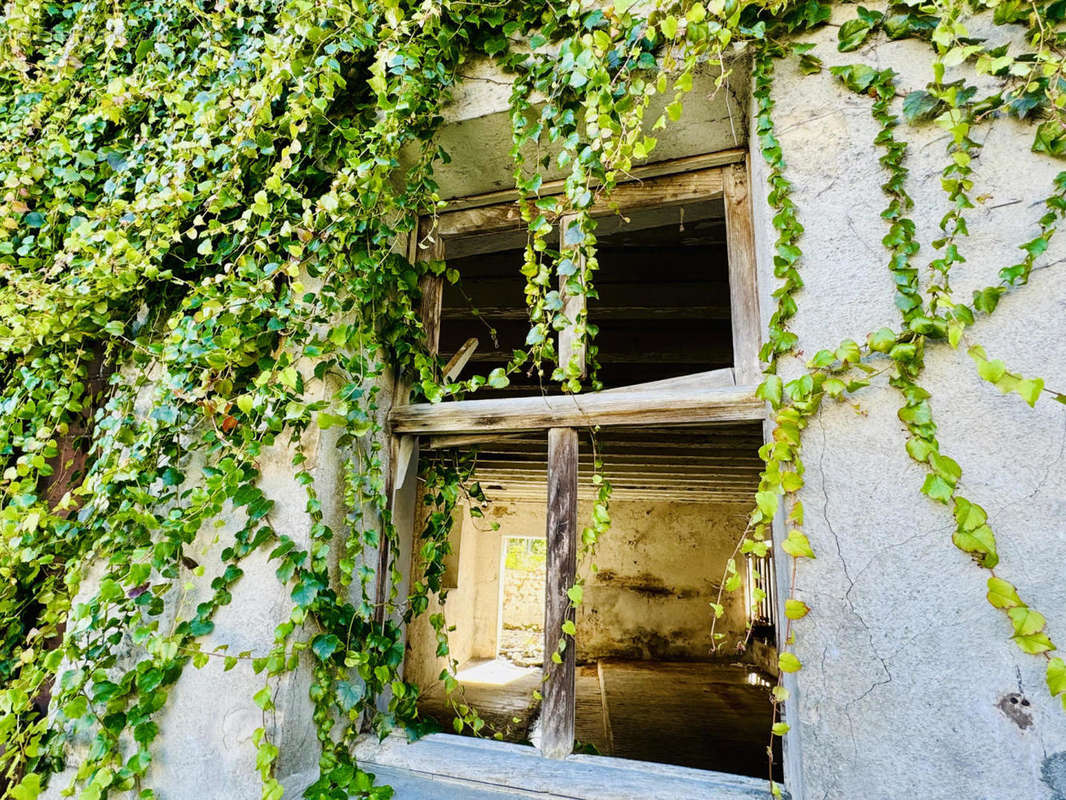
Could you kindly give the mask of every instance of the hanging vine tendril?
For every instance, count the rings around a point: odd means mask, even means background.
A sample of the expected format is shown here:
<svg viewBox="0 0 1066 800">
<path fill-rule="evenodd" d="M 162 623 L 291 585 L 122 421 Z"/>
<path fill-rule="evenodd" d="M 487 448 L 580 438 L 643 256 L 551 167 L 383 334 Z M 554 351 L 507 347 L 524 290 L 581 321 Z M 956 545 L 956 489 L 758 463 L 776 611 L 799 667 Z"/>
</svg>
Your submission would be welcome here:
<svg viewBox="0 0 1066 800">
<path fill-rule="evenodd" d="M 869 97 L 886 174 L 885 240 L 902 325 L 816 353 L 801 376 L 785 381 L 776 368 L 798 343 L 789 328 L 802 288 L 802 225 L 773 118 L 774 61 L 795 57 L 804 73 L 819 74 L 822 60 L 792 37 L 829 20 L 828 3 L 720 0 L 599 8 L 516 1 L 497 4 L 243 0 L 63 4 L 10 0 L 0 20 L 0 489 L 0 768 L 8 797 L 31 800 L 62 773 L 87 800 L 136 789 L 144 799 L 160 713 L 184 669 L 221 659 L 226 670 L 250 666 L 264 681 L 254 699 L 268 719 L 279 679 L 310 662 L 310 700 L 321 750 L 320 774 L 304 796 L 388 798 L 350 755 L 358 733 L 404 725 L 419 733 L 418 687 L 401 677 L 402 628 L 440 595 L 449 508 L 465 479 L 462 469 L 433 469 L 425 475 L 438 507 L 422 535 L 425 575 L 400 597 L 400 564 L 374 561 L 383 544 L 398 542 L 388 503 L 380 392 L 386 374 L 400 373 L 429 401 L 506 383 L 526 368 L 572 392 L 598 388 L 594 321 L 564 315 L 565 298 L 595 293 L 596 223 L 589 209 L 656 148 L 655 132 L 679 118 L 699 64 L 710 60 L 724 86 L 734 44 L 755 50 L 756 144 L 766 161 L 778 289 L 762 356 L 768 373 L 758 393 L 772 408 L 774 432 L 741 554 L 765 554 L 781 508 L 794 588 L 799 560 L 815 556 L 803 529 L 803 430 L 825 401 L 851 397 L 884 371 L 900 394 L 909 454 L 928 469 L 923 492 L 954 514 L 954 543 L 989 571 L 988 601 L 1009 615 L 1018 647 L 1046 658 L 1050 694 L 1066 697 L 1066 667 L 1047 635 L 1044 618 L 995 569 L 999 556 L 985 510 L 956 492 L 962 468 L 940 450 L 928 394 L 919 383 L 927 347 L 954 346 L 1004 295 L 1025 285 L 1066 212 L 1066 173 L 1059 175 L 1023 257 L 966 304 L 953 295 L 948 273 L 963 259 L 977 124 L 1003 113 L 1033 121 L 1035 152 L 1066 157 L 1061 3 L 964 4 L 950 0 L 873 12 L 861 8 L 839 28 L 839 51 L 851 52 L 874 36 L 928 40 L 933 79 L 902 97 L 907 123 L 933 118 L 953 136 L 942 180 L 949 204 L 926 292 L 921 291 L 904 141 L 897 136 L 896 75 L 857 63 L 832 69 L 849 89 Z M 468 58 L 490 57 L 515 76 L 511 102 L 516 188 L 529 235 L 524 260 L 530 335 L 505 369 L 447 384 L 427 350 L 417 311 L 419 278 L 427 272 L 460 279 L 442 263 L 408 260 L 398 245 L 441 206 L 433 174 L 444 105 Z M 203 641 L 238 587 L 248 556 L 265 552 L 290 603 L 268 652 L 235 652 Z M 267 458 L 288 458 L 302 497 L 306 536 L 281 526 L 261 466 Z M 324 513 L 310 443 L 328 431 L 344 455 L 342 520 Z M 1027 400 L 1064 395 L 1012 371 L 975 344 L 968 349 L 982 378 Z M 1025 34 L 1019 55 L 971 39 L 964 25 L 971 9 Z M 254 735 L 265 800 L 281 798 L 277 748 L 265 723 Z M 790 595 L 779 668 L 786 674 L 802 668 L 791 646 L 808 606 Z M 944 82 L 945 70 L 964 63 L 999 81 L 1000 91 L 982 99 L 964 82 Z M 610 488 L 601 466 L 586 548 L 608 533 Z M 588 367 L 560 362 L 553 334 L 572 323 Z M 567 171 L 563 194 L 541 197 L 542 174 L 552 165 Z M 656 95 L 669 99 L 659 117 L 646 118 Z M 735 562 L 725 588 L 740 588 Z M 461 720 L 479 732 L 476 711 Z M 774 688 L 775 710 L 788 691 Z"/>
</svg>

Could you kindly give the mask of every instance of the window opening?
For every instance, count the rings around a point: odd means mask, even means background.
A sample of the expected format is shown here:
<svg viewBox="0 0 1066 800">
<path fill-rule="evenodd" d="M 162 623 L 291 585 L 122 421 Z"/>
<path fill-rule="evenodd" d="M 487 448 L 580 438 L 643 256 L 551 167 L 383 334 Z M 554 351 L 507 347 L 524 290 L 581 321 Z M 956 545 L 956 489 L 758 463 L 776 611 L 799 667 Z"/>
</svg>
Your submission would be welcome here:
<svg viewBox="0 0 1066 800">
<path fill-rule="evenodd" d="M 586 590 L 577 616 L 576 735 L 579 751 L 760 777 L 765 775 L 774 659 L 772 617 L 763 617 L 759 646 L 746 637 L 754 579 L 762 586 L 771 578 L 769 561 L 761 571 L 750 571 L 738 560 L 746 591 L 722 596 L 727 611 L 712 635 L 712 602 L 718 602 L 719 578 L 744 531 L 758 477 L 762 434 L 759 423 L 603 430 L 597 440 L 612 485 L 611 526 L 592 560 L 578 564 Z M 481 518 L 464 516 L 464 559 L 473 538 L 489 555 L 462 563 L 458 586 L 484 587 L 472 605 L 451 593 L 445 606 L 455 653 L 459 642 L 483 640 L 460 662 L 459 677 L 468 701 L 489 721 L 504 725 L 508 741 L 539 743 L 541 704 L 531 700 L 540 683 L 543 636 L 544 538 L 529 532 L 544 530 L 547 444 L 540 435 L 497 440 L 480 447 L 475 476 L 490 501 Z M 579 529 L 589 517 L 594 494 L 591 441 L 582 433 L 579 451 Z M 432 695 L 420 707 L 451 731 L 451 713 Z M 422 658 L 434 642 L 411 635 L 412 659 Z M 517 633 L 537 632 L 536 650 Z M 532 573 L 538 579 L 520 590 L 516 584 Z"/>
<path fill-rule="evenodd" d="M 615 388 L 733 366 L 733 358 L 724 205 L 719 199 L 674 206 L 664 206 L 601 219 L 598 226 L 597 258 L 600 266 L 594 277 L 596 296 L 589 299 L 588 320 L 599 329 L 592 345 L 598 349 L 599 376 L 605 388 Z"/>
</svg>

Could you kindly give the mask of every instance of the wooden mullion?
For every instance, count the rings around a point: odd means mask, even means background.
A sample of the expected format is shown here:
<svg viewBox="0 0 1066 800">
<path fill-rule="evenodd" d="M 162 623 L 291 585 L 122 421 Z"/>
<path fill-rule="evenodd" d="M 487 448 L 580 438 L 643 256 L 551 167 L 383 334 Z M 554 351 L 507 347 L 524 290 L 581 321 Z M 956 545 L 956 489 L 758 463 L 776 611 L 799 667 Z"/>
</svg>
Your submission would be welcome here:
<svg viewBox="0 0 1066 800">
<path fill-rule="evenodd" d="M 545 658 L 540 750 L 545 757 L 562 759 L 573 751 L 576 711 L 576 648 L 574 638 L 561 630 L 565 622 L 575 622 L 576 611 L 567 593 L 576 580 L 578 472 L 578 434 L 574 428 L 553 428 L 548 431 L 548 457 L 547 474 L 548 492 L 546 544 Z M 566 642 L 558 662 L 551 657 L 558 652 L 560 641 Z"/>
<path fill-rule="evenodd" d="M 379 548 L 375 590 L 375 618 L 379 623 L 385 621 L 388 604 L 389 566 L 391 558 L 409 559 L 411 546 L 404 546 L 407 539 L 414 536 L 415 514 L 418 503 L 416 488 L 419 456 L 418 437 L 393 434 L 389 440 L 389 467 L 386 473 L 386 495 L 389 499 L 390 511 L 400 545 L 396 554 L 391 553 L 389 541 L 383 537 Z M 441 276 L 425 275 L 419 281 L 421 292 L 420 315 L 426 337 L 427 351 L 434 356 L 438 355 L 443 282 Z M 408 259 L 412 262 L 439 260 L 444 258 L 444 242 L 433 227 L 425 231 L 421 222 L 409 236 L 407 246 Z M 393 409 L 409 404 L 411 385 L 401 376 L 394 382 Z M 404 573 L 410 569 L 410 564 L 400 565 Z"/>
<path fill-rule="evenodd" d="M 723 191 L 726 221 L 732 332 L 736 379 L 739 384 L 755 384 L 760 381 L 761 371 L 759 356 L 761 324 L 758 299 L 754 236 L 747 163 L 737 163 L 723 169 Z"/>
</svg>

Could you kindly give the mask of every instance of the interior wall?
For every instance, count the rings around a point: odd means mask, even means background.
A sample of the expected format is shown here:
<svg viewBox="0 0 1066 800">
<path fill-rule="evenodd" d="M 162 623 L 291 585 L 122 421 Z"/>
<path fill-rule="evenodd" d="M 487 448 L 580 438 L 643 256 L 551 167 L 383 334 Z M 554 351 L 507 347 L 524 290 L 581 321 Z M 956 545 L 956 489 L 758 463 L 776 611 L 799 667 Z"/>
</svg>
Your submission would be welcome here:
<svg viewBox="0 0 1066 800">
<path fill-rule="evenodd" d="M 749 510 L 746 505 L 725 503 L 683 503 L 622 501 L 611 504 L 612 527 L 599 543 L 594 560 L 598 570 L 593 573 L 590 562 L 578 566 L 586 580 L 584 598 L 577 619 L 578 659 L 583 661 L 609 658 L 703 660 L 711 657 L 711 601 L 716 601 L 724 566 L 744 528 Z M 546 523 L 544 502 L 493 502 L 483 518 L 475 519 L 462 511 L 459 587 L 448 594 L 445 611 L 448 624 L 457 627 L 449 636 L 452 655 L 459 661 L 495 657 L 499 617 L 499 573 L 503 539 L 507 536 L 544 536 Z M 435 641 L 426 614 L 410 627 L 407 676 L 417 682 L 434 681 L 446 661 L 434 657 Z M 725 635 L 719 655 L 735 656 L 737 643 L 743 639 L 747 624 L 743 590 L 722 596 L 725 613 L 716 630 Z M 579 522 L 591 518 L 591 502 L 579 503 Z M 430 615 L 440 609 L 433 603 Z"/>
</svg>

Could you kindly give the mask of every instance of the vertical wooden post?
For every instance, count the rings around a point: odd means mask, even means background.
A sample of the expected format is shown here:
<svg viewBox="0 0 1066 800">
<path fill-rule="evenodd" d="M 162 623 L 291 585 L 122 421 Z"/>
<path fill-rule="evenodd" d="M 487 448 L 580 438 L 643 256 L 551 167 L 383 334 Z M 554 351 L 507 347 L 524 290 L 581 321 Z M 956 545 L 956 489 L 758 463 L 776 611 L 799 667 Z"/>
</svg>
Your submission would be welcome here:
<svg viewBox="0 0 1066 800">
<path fill-rule="evenodd" d="M 737 385 L 753 385 L 759 383 L 761 377 L 759 356 L 761 323 L 759 309 L 751 201 L 748 180 L 747 164 L 744 162 L 723 167 L 723 187 L 727 241 L 733 346 L 736 381 Z"/>
<path fill-rule="evenodd" d="M 566 288 L 567 276 L 559 276 L 559 294 L 563 304 L 562 311 L 569 323 L 559 334 L 558 344 L 559 366 L 565 370 L 572 358 L 576 358 L 582 378 L 586 373 L 585 355 L 582 338 L 578 336 L 575 329 L 577 320 L 585 310 L 585 295 L 567 295 Z M 560 251 L 566 256 L 566 233 L 570 226 L 576 222 L 576 216 L 564 215 L 560 220 Z M 577 252 L 572 252 L 572 257 L 579 271 L 584 268 L 583 257 Z"/>
<path fill-rule="evenodd" d="M 575 679 L 576 649 L 573 637 L 562 633 L 563 622 L 575 620 L 575 611 L 567 594 L 576 577 L 578 444 L 577 430 L 570 428 L 554 428 L 548 430 L 547 503 L 547 532 L 544 684 L 541 719 L 542 729 L 540 748 L 543 755 L 550 758 L 563 758 L 572 752 L 575 729 Z M 552 655 L 557 652 L 561 637 L 567 642 L 560 663 L 553 662 Z"/>
<path fill-rule="evenodd" d="M 439 275 L 427 275 L 420 277 L 419 285 L 421 296 L 420 316 L 425 330 L 428 352 L 435 357 L 439 351 L 439 346 L 443 284 L 443 277 Z M 419 235 L 428 240 L 429 249 L 417 251 L 416 261 L 435 261 L 444 259 L 444 240 L 434 227 L 424 233 L 420 226 Z"/>
<path fill-rule="evenodd" d="M 383 539 L 379 548 L 375 591 L 376 612 L 375 621 L 380 623 L 386 619 L 389 600 L 387 593 L 390 557 L 401 559 L 401 569 L 405 576 L 405 585 L 409 582 L 410 560 L 418 502 L 416 490 L 419 450 L 417 437 L 391 436 L 389 446 L 389 467 L 386 478 L 386 490 L 400 545 L 399 552 L 391 554 L 388 540 Z M 443 282 L 441 276 L 424 275 L 420 280 L 421 299 L 420 314 L 426 336 L 428 353 L 435 356 L 439 349 L 439 344 Z M 410 262 L 444 259 L 444 239 L 433 229 L 426 229 L 426 223 L 420 221 L 416 229 L 409 236 L 407 254 Z M 409 403 L 410 386 L 407 380 L 399 377 L 394 384 L 393 407 Z M 430 246 L 426 249 L 420 246 L 423 239 L 429 239 Z"/>
</svg>

